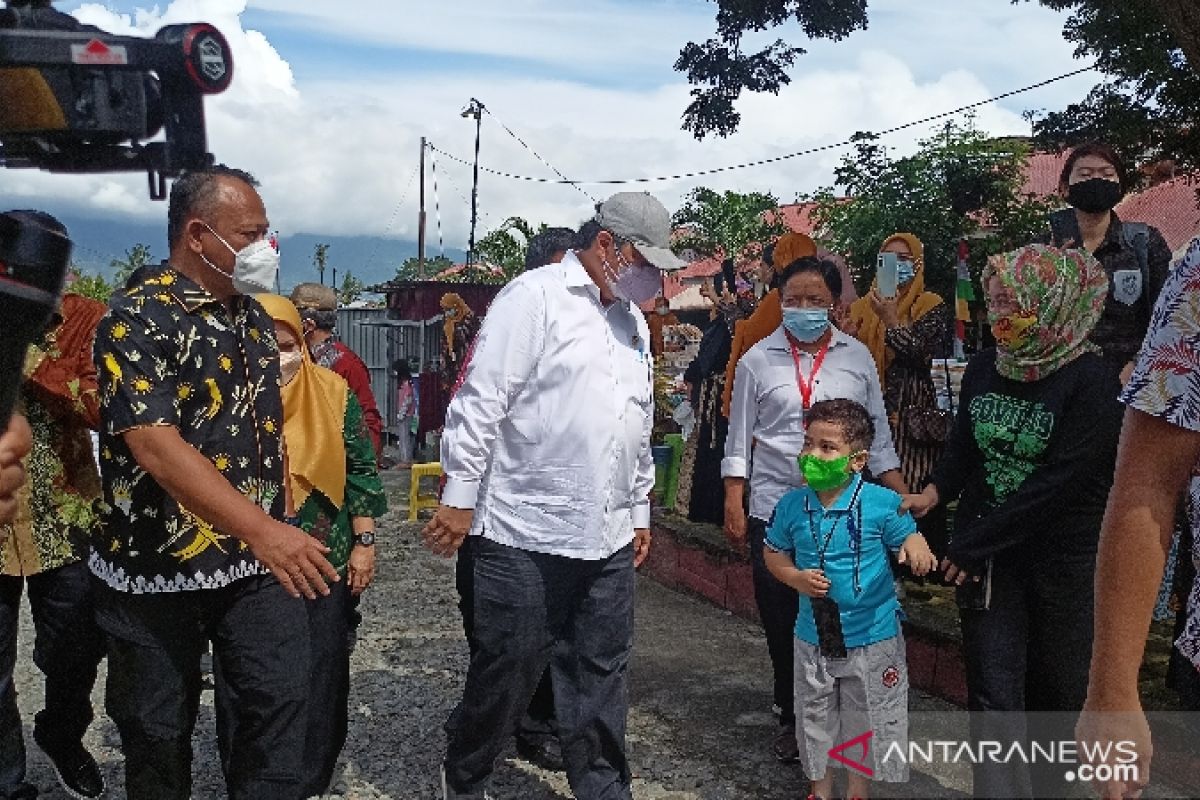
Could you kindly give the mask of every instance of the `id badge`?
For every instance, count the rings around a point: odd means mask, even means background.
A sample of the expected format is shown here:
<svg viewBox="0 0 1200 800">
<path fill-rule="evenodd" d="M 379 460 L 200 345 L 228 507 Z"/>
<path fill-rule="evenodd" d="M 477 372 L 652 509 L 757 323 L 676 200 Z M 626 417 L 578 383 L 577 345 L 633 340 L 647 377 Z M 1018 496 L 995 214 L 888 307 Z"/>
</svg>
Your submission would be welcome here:
<svg viewBox="0 0 1200 800">
<path fill-rule="evenodd" d="M 843 633 L 839 608 L 836 602 L 827 597 L 810 598 L 817 632 L 819 648 L 821 655 L 827 658 L 843 659 L 847 657 L 847 650 Z"/>
</svg>

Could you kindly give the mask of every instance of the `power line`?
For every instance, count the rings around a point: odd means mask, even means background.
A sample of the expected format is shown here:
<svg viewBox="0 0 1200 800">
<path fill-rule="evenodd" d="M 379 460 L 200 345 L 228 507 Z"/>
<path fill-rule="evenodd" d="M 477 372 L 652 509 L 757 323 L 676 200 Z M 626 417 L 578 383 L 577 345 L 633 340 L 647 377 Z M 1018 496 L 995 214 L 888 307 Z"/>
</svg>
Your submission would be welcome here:
<svg viewBox="0 0 1200 800">
<path fill-rule="evenodd" d="M 553 179 L 527 176 L 480 166 L 480 170 L 502 177 L 530 182 L 553 184 L 569 184 L 578 188 L 582 185 L 609 185 L 653 183 L 693 178 L 771 164 L 803 156 L 853 145 L 856 139 L 846 139 L 841 141 L 818 146 L 795 152 L 743 163 L 664 176 L 613 179 L 581 180 Z M 1093 70 L 1095 66 L 1087 66 L 1019 89 L 1013 90 L 951 110 L 875 132 L 874 136 L 879 137 L 952 116 L 1020 94 Z M 470 162 L 435 146 L 430 142 L 429 147 L 454 161 L 471 166 Z"/>
<path fill-rule="evenodd" d="M 543 164 L 553 171 L 562 181 L 578 191 L 594 203 L 599 203 L 598 199 L 579 186 L 578 182 L 569 179 L 556 167 L 543 157 L 514 132 L 487 107 L 481 104 L 484 111 L 491 117 L 514 139 Z"/>
<path fill-rule="evenodd" d="M 413 181 L 417 174 L 419 167 L 414 167 L 407 180 L 400 199 L 397 203 L 381 237 L 385 237 L 389 233 L 398 217 L 400 210 L 410 191 Z M 381 245 L 381 241 L 377 240 L 363 267 L 364 274 L 373 261 Z"/>
</svg>

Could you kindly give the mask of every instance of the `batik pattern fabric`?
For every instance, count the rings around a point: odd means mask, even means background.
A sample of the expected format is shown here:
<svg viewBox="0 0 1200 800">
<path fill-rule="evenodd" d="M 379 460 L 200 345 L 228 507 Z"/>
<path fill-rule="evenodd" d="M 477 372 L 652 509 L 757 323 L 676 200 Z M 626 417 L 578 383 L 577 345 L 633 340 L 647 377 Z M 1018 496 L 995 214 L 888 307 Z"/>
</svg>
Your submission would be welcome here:
<svg viewBox="0 0 1200 800">
<path fill-rule="evenodd" d="M 375 462 L 374 450 L 361 408 L 351 392 L 346 407 L 343 433 L 347 463 L 345 498 L 341 508 L 336 508 L 330 500 L 317 490 L 308 496 L 298 512 L 300 527 L 330 549 L 327 559 L 344 576 L 353 542 L 352 517 L 381 517 L 387 510 L 386 498 Z"/>
<path fill-rule="evenodd" d="M 122 435 L 139 427 L 172 426 L 239 492 L 277 519 L 283 518 L 282 402 L 274 322 L 255 300 L 237 295 L 230 309 L 184 275 L 165 265 L 148 271 L 114 297 L 97 333 L 93 356 L 100 372 L 101 414 L 100 466 L 104 492 L 103 534 L 93 545 L 90 569 L 113 589 L 138 594 L 221 588 L 241 578 L 266 572 L 245 544 L 176 502 L 134 459 Z"/>
<path fill-rule="evenodd" d="M 1200 432 L 1200 237 L 1193 239 L 1171 271 L 1153 313 L 1149 330 L 1138 357 L 1134 371 L 1121 396 L 1122 401 L 1131 407 L 1187 430 Z M 1200 577 L 1193 584 L 1188 603 L 1188 619 L 1175 646 L 1200 670 Z M 1186 504 L 1187 516 L 1192 527 L 1192 562 L 1200 567 L 1200 501 L 1200 461 L 1193 468 Z"/>
</svg>

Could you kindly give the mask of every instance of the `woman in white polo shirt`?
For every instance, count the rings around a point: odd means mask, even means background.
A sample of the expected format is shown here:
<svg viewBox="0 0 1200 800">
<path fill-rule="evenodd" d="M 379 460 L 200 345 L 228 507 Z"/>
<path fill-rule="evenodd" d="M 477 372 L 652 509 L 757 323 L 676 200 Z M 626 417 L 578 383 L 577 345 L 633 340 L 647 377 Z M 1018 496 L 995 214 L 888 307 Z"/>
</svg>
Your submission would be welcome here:
<svg viewBox="0 0 1200 800">
<path fill-rule="evenodd" d="M 774 676 L 774 696 L 782 727 L 773 743 L 775 757 L 786 763 L 798 760 L 793 703 L 793 633 L 798 605 L 796 592 L 773 578 L 763 562 L 763 543 L 767 524 L 780 497 L 803 482 L 796 460 L 804 442 L 804 410 L 819 400 L 851 399 L 866 407 L 874 420 L 876 435 L 870 449 L 868 468 L 878 482 L 902 494 L 907 492 L 891 437 L 876 365 L 870 352 L 862 343 L 836 329 L 831 321 L 835 300 L 842 292 L 842 275 L 834 262 L 806 256 L 790 264 L 781 275 L 782 325 L 743 355 L 736 368 L 722 476 L 725 484 L 725 535 L 737 547 L 749 540 L 757 606 L 766 632 Z M 750 485 L 749 518 L 744 503 L 747 479 Z"/>
</svg>

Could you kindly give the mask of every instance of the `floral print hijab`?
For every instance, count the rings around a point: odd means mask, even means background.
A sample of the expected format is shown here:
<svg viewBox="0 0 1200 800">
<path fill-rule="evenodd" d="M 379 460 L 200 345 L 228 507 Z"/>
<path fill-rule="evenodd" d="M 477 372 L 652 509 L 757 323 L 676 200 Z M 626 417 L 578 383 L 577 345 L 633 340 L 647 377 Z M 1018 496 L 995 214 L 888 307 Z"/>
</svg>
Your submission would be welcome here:
<svg viewBox="0 0 1200 800">
<path fill-rule="evenodd" d="M 1010 252 L 990 257 L 982 276 L 984 288 L 993 277 L 1013 293 L 1018 309 L 1016 314 L 998 315 L 990 308 L 988 316 L 997 340 L 996 369 L 1001 376 L 1017 381 L 1032 382 L 1046 377 L 1085 353 L 1099 351 L 1087 340 L 1102 313 L 1108 292 L 1108 277 L 1102 265 L 1087 251 L 1080 249 L 1062 249 L 1044 245 L 1029 245 Z"/>
</svg>

